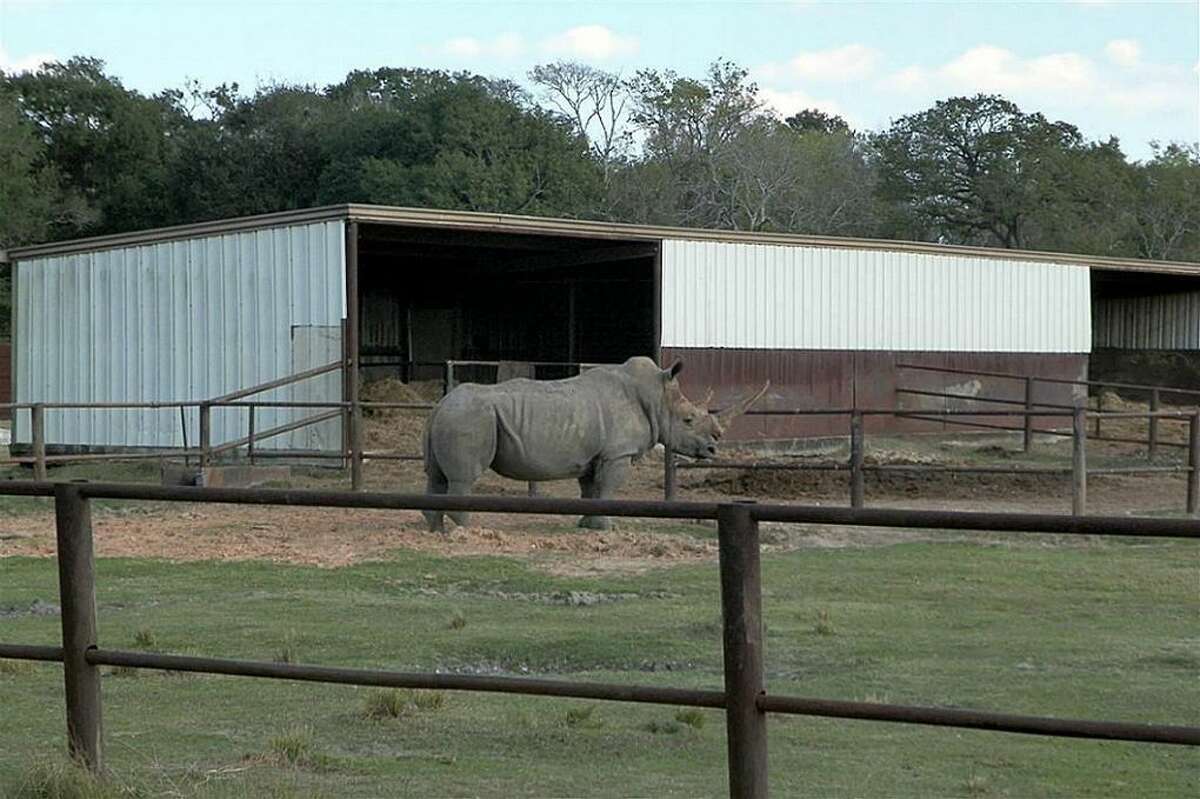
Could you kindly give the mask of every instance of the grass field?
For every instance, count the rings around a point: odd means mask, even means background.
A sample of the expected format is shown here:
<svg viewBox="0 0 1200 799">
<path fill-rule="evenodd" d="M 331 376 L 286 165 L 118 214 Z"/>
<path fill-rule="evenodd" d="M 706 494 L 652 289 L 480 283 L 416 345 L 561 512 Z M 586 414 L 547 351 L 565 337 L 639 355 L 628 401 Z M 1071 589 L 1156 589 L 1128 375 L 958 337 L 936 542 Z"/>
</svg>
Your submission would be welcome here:
<svg viewBox="0 0 1200 799">
<path fill-rule="evenodd" d="M 989 709 L 1062 716 L 1200 725 L 1200 561 L 1195 542 L 1059 540 L 1025 537 L 969 543 L 947 536 L 946 540 L 838 550 L 807 549 L 764 556 L 768 688 L 775 693 Z M 107 669 L 103 682 L 107 759 L 116 785 L 142 796 L 720 796 L 726 792 L 722 715 L 715 711 L 464 693 L 382 695 L 370 689 Z M 195 562 L 101 559 L 98 565 L 100 641 L 114 647 L 347 666 L 525 675 L 568 675 L 572 679 L 720 688 L 719 586 L 715 563 L 596 578 L 554 578 L 515 558 L 444 558 L 398 550 L 388 560 L 332 569 L 249 562 Z M 771 787 L 775 796 L 1172 797 L 1200 795 L 1200 753 L 1180 747 L 1078 741 L 797 717 L 773 717 L 770 726 Z M 0 795 L 49 796 L 30 783 L 39 765 L 58 761 L 66 745 L 60 666 L 0 663 Z M 0 641 L 53 644 L 59 637 L 58 617 L 31 611 L 58 600 L 52 559 L 0 558 Z"/>
</svg>

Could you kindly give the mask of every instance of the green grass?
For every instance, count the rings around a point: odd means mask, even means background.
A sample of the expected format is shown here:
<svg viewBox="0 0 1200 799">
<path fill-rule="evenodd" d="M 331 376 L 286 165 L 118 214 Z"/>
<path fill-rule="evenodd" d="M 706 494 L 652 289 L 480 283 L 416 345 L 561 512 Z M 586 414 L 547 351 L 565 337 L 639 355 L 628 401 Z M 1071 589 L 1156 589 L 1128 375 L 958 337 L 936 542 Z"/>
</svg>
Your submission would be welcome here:
<svg viewBox="0 0 1200 799">
<path fill-rule="evenodd" d="M 923 542 L 856 550 L 810 550 L 766 556 L 763 563 L 767 680 L 772 693 L 1178 724 L 1200 724 L 1199 555 L 1194 542 L 1073 540 L 1033 536 L 1004 543 Z M 144 669 L 137 680 L 103 676 L 106 757 L 115 785 L 141 796 L 715 796 L 726 791 L 723 714 L 658 706 L 454 692 L 406 692 L 382 701 L 374 689 L 213 676 L 178 677 Z M 97 563 L 100 642 L 162 651 L 271 661 L 289 636 L 298 662 L 366 668 L 500 674 L 714 689 L 722 687 L 718 584 L 715 564 L 623 576 L 559 579 L 502 558 L 444 558 L 405 552 L 391 560 L 334 570 L 260 563 L 186 563 L 104 558 Z M 1176 797 L 1200 794 L 1200 756 L 1182 747 L 1095 742 L 775 715 L 770 720 L 771 789 L 776 796 Z M 0 796 L 16 793 L 36 764 L 55 761 L 65 749 L 60 666 L 38 664 L 0 674 Z M 24 608 L 37 599 L 56 602 L 56 567 L 48 559 L 0 558 L 0 607 Z M 53 645 L 61 633 L 57 616 L 0 616 L 0 641 Z M 571 591 L 611 594 L 621 598 L 588 606 L 547 602 L 545 596 Z M 446 622 L 458 610 L 469 623 L 455 629 Z"/>
</svg>

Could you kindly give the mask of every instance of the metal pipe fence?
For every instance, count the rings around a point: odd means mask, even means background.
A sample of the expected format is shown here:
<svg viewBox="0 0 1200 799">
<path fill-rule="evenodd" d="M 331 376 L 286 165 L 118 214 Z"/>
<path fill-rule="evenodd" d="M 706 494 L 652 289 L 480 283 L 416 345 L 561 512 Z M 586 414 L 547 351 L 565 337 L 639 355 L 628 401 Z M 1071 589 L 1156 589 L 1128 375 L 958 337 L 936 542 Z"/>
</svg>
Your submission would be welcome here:
<svg viewBox="0 0 1200 799">
<path fill-rule="evenodd" d="M 1036 407 L 1060 409 L 1074 407 L 1055 403 L 1033 402 L 1035 384 L 1068 385 L 1102 389 L 1096 396 L 1095 411 L 1105 412 L 1103 389 L 1109 388 L 1139 391 L 1149 395 L 1149 408 L 1151 412 L 1159 411 L 1163 394 L 1170 394 L 1190 399 L 1200 407 L 1200 390 L 1112 381 L 1097 381 L 1042 377 L 992 371 L 898 363 L 896 369 L 959 375 L 971 375 L 1024 381 L 1024 404 L 1029 411 Z M 1188 416 L 1193 411 L 1184 411 L 1172 416 L 1150 416 L 1148 422 L 1146 439 L 1133 439 L 1103 435 L 1102 421 L 1110 416 L 1094 416 L 1093 440 L 1110 442 L 1145 444 L 1147 448 L 1147 459 L 1153 462 L 1161 446 L 1182 447 L 1187 445 L 1160 441 L 1159 421 Z M 920 389 L 897 388 L 895 393 L 994 404 L 1021 404 L 1017 399 L 968 395 L 946 392 L 933 392 Z M 1031 423 L 1033 417 L 1027 417 L 1024 444 L 1025 451 L 1029 451 L 1032 443 Z M 963 425 L 978 427 L 990 427 L 983 424 L 967 422 L 956 422 Z M 1058 433 L 1043 431 L 1053 435 Z"/>
<path fill-rule="evenodd" d="M 717 469 L 764 471 L 836 471 L 848 473 L 849 504 L 854 508 L 864 507 L 866 502 L 865 475 L 872 473 L 946 473 L 1012 475 L 1070 475 L 1072 482 L 1072 512 L 1078 516 L 1086 513 L 1087 475 L 1148 474 L 1183 473 L 1187 475 L 1185 502 L 1186 512 L 1191 516 L 1200 512 L 1200 423 L 1200 411 L 1166 411 L 1098 412 L 1076 407 L 1069 411 L 1009 410 L 935 410 L 914 412 L 883 409 L 749 410 L 747 416 L 772 416 L 843 415 L 849 418 L 849 457 L 845 462 L 803 463 L 715 460 L 682 461 L 669 449 L 664 452 L 663 497 L 669 500 L 679 495 L 678 474 L 680 470 Z M 940 465 L 932 464 L 867 464 L 865 457 L 865 417 L 887 415 L 933 421 L 952 420 L 956 424 L 969 424 L 1015 432 L 1022 429 L 1027 443 L 1033 432 L 1069 436 L 1072 440 L 1072 461 L 1070 467 Z M 1158 465 L 1103 467 L 1087 467 L 1088 418 L 1110 415 L 1117 418 L 1179 419 L 1189 424 L 1188 443 L 1176 445 L 1187 449 L 1186 465 L 1168 466 Z M 1034 416 L 1071 418 L 1071 432 L 1033 430 L 1030 423 Z M 1023 417 L 1023 428 L 960 421 L 957 417 Z"/>
<path fill-rule="evenodd" d="M 1024 400 L 993 398 L 899 388 L 898 393 L 1010 405 L 1025 405 L 1021 410 L 906 410 L 893 408 L 773 409 L 748 411 L 749 416 L 849 416 L 850 456 L 847 463 L 805 464 L 746 461 L 681 462 L 669 451 L 664 458 L 664 499 L 672 500 L 678 492 L 678 470 L 723 468 L 792 471 L 848 471 L 851 507 L 862 507 L 865 502 L 865 474 L 892 472 L 955 472 L 981 474 L 1072 474 L 1073 507 L 1085 513 L 1086 475 L 1188 472 L 1187 507 L 1189 514 L 1200 508 L 1194 466 L 1200 457 L 1194 444 L 1197 411 L 1160 411 L 1158 391 L 1177 391 L 1161 387 L 1094 381 L 1078 381 L 898 363 L 897 368 L 1024 380 Z M 182 457 L 185 465 L 194 457 L 202 469 L 211 465 L 218 456 L 244 449 L 249 462 L 298 458 L 339 461 L 349 467 L 352 490 L 364 488 L 364 461 L 419 461 L 421 454 L 367 450 L 363 443 L 362 412 L 370 410 L 431 411 L 435 403 L 395 402 L 247 400 L 254 394 L 284 386 L 347 367 L 338 361 L 212 399 L 174 402 L 44 403 L 8 403 L 0 407 L 30 411 L 32 440 L 29 455 L 0 460 L 0 465 L 32 464 L 34 480 L 46 480 L 48 465 L 99 461 L 142 460 Z M 1023 433 L 1023 450 L 1030 451 L 1034 434 L 1071 437 L 1082 450 L 1074 455 L 1072 468 L 944 466 L 908 464 L 868 464 L 864 458 L 865 418 L 877 415 Z M 1075 424 L 1076 407 L 1033 401 L 1035 382 L 1153 389 L 1151 411 L 1086 411 L 1099 430 L 1100 419 L 1146 418 L 1150 422 L 1148 440 L 1092 435 L 1092 440 L 1146 445 L 1152 461 L 1160 446 L 1187 450 L 1188 465 L 1181 467 L 1116 467 L 1089 470 L 1079 465 L 1086 456 L 1087 433 Z M 183 448 L 47 455 L 45 432 L 45 412 L 60 409 L 152 409 L 179 408 L 181 416 L 186 408 L 198 408 L 199 441 L 195 447 L 188 447 L 186 423 L 183 427 Z M 261 450 L 261 442 L 339 417 L 344 421 L 343 446 L 337 451 Z M 212 443 L 212 409 L 245 409 L 248 434 L 235 440 Z M 261 431 L 255 423 L 259 409 L 308 409 L 318 413 Z M 1157 433 L 1159 420 L 1187 422 L 1191 427 L 1187 443 L 1160 441 Z M 500 367 L 499 361 L 453 360 L 444 362 L 444 392 L 457 385 L 456 370 L 462 367 Z M 1034 418 L 1072 418 L 1072 431 L 1034 428 Z M 526 365 L 582 371 L 602 364 L 538 361 Z M 1021 427 L 983 421 L 979 418 L 1020 417 Z M 529 495 L 537 495 L 536 483 L 529 483 Z M 1200 391 L 1178 389 L 1178 393 L 1200 395 Z"/>
<path fill-rule="evenodd" d="M 766 797 L 768 768 L 767 713 L 809 715 L 1052 736 L 1200 746 L 1200 727 L 1017 715 L 991 711 L 859 702 L 770 694 L 765 681 L 759 522 L 815 523 L 1036 533 L 1163 537 L 1200 540 L 1200 522 L 1189 519 L 1066 516 L 1062 515 L 832 508 L 777 504 L 669 502 L 477 496 L 439 496 L 267 489 L 225 489 L 31 481 L 0 483 L 0 495 L 53 496 L 55 505 L 63 637 L 62 647 L 0 643 L 0 657 L 63 663 L 69 752 L 85 766 L 98 772 L 104 768 L 104 746 L 99 666 L 106 665 L 355 685 L 497 692 L 725 709 L 729 790 L 732 797 Z M 464 510 L 535 514 L 572 514 L 717 520 L 725 687 L 720 691 L 523 678 L 355 669 L 123 651 L 101 645 L 95 604 L 96 586 L 90 500 L 106 499 L 407 510 Z"/>
</svg>

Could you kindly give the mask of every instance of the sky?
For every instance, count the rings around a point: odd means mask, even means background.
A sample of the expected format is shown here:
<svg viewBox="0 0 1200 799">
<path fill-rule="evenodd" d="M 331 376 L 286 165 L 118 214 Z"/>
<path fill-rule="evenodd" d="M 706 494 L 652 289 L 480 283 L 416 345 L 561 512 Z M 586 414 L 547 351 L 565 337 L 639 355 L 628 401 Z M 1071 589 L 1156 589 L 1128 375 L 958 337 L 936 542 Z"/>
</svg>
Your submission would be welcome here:
<svg viewBox="0 0 1200 799">
<path fill-rule="evenodd" d="M 883 130 L 894 118 L 927 109 L 940 98 L 982 92 L 1003 94 L 1026 110 L 1077 125 L 1090 140 L 1117 136 L 1130 159 L 1151 157 L 1150 141 L 1200 141 L 1200 0 L 1044 0 L 1021 2 L 817 2 L 809 1 L 575 2 L 410 2 L 230 0 L 142 2 L 47 0 L 0 0 L 0 68 L 13 73 L 74 55 L 96 56 L 128 87 L 150 94 L 195 79 L 205 87 L 236 81 L 244 92 L 275 81 L 322 86 L 339 81 L 351 70 L 391 66 L 463 70 L 522 81 L 532 65 L 557 60 L 579 61 L 626 75 L 646 67 L 699 77 L 714 59 L 728 59 L 748 69 L 768 104 L 784 116 L 808 106 L 839 114 L 860 130 Z"/>
</svg>

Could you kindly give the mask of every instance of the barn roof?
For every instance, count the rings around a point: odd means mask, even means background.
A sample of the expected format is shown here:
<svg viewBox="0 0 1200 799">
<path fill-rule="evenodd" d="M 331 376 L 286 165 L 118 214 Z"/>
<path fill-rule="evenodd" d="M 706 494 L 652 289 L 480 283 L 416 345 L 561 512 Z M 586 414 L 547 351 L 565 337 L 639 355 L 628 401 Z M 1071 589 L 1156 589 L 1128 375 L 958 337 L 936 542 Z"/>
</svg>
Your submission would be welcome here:
<svg viewBox="0 0 1200 799">
<path fill-rule="evenodd" d="M 1200 276 L 1200 263 L 1150 260 L 893 240 L 654 226 L 586 220 L 355 204 L 339 204 L 79 239 L 15 248 L 0 253 L 0 261 L 13 261 L 215 235 L 223 233 L 336 220 L 431 229 L 603 239 L 648 240 L 672 239 L 892 251 L 1055 263 L 1115 270 Z"/>
</svg>

